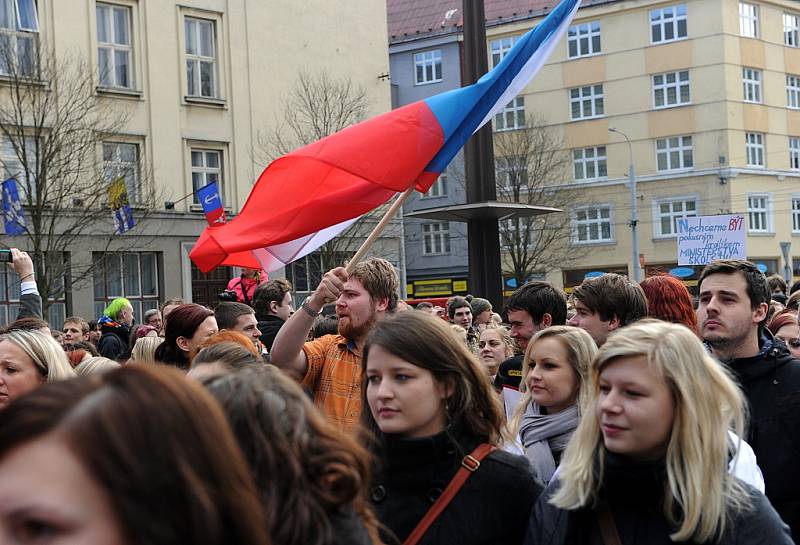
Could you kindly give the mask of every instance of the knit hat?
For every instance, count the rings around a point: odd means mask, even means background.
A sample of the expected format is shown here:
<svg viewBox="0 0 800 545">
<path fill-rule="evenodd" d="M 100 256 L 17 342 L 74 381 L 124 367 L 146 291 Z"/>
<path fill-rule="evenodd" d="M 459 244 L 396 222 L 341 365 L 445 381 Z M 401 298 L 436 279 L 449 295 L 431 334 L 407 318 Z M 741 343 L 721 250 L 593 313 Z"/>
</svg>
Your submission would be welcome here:
<svg viewBox="0 0 800 545">
<path fill-rule="evenodd" d="M 491 302 L 483 298 L 473 297 L 470 303 L 472 311 L 473 316 L 477 316 L 484 312 L 488 310 L 491 311 L 492 307 Z"/>
</svg>

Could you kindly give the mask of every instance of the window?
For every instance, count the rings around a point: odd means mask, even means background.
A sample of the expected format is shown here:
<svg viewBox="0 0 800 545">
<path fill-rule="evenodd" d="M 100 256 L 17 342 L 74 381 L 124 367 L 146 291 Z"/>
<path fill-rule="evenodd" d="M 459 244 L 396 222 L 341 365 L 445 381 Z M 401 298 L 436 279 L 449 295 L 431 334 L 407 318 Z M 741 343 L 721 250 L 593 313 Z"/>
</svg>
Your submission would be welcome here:
<svg viewBox="0 0 800 545">
<path fill-rule="evenodd" d="M 605 146 L 600 146 L 573 150 L 574 180 L 588 180 L 607 177 L 607 159 Z"/>
<path fill-rule="evenodd" d="M 800 76 L 792 75 L 786 75 L 787 97 L 787 107 L 795 109 L 800 109 Z"/>
<path fill-rule="evenodd" d="M 515 36 L 511 37 L 507 37 L 493 40 L 490 42 L 490 46 L 492 62 L 492 67 L 497 66 L 518 40 L 520 36 Z"/>
<path fill-rule="evenodd" d="M 5 326 L 16 320 L 19 310 L 20 286 L 20 277 L 11 269 L 7 267 L 0 267 L 0 326 Z M 51 327 L 60 329 L 66 316 L 65 283 L 65 275 L 53 279 L 51 290 L 54 296 L 49 298 L 49 308 L 45 317 Z M 47 253 L 45 264 L 51 263 L 50 258 L 55 255 L 62 261 L 66 259 L 64 253 Z M 67 262 L 61 262 L 57 267 L 68 267 Z"/>
<path fill-rule="evenodd" d="M 767 194 L 762 194 L 758 195 L 748 195 L 748 210 L 749 232 L 759 232 L 766 233 L 771 231 L 771 215 L 770 210 L 771 200 L 771 196 Z"/>
<path fill-rule="evenodd" d="M 571 117 L 572 120 L 586 119 L 603 116 L 604 112 L 603 84 L 570 89 Z"/>
<path fill-rule="evenodd" d="M 421 199 L 443 197 L 447 195 L 447 181 L 448 177 L 446 172 L 442 172 L 427 192 L 420 197 Z"/>
<path fill-rule="evenodd" d="M 95 315 L 100 316 L 109 302 L 118 297 L 126 297 L 131 303 L 137 323 L 141 323 L 144 312 L 150 309 L 158 308 L 160 296 L 159 291 L 159 263 L 158 254 L 154 252 L 115 252 L 101 253 L 95 252 L 93 256 L 93 278 Z"/>
<path fill-rule="evenodd" d="M 748 166 L 761 167 L 765 167 L 764 156 L 764 135 L 759 133 L 746 133 L 746 158 Z"/>
<path fill-rule="evenodd" d="M 687 37 L 687 13 L 685 3 L 676 5 L 650 11 L 650 15 L 651 37 L 652 43 L 663 43 L 683 39 Z"/>
<path fill-rule="evenodd" d="M 580 243 L 608 242 L 613 241 L 613 235 L 610 206 L 600 206 L 598 207 L 588 207 L 575 210 L 574 215 L 574 227 L 575 225 L 574 238 L 575 242 Z"/>
<path fill-rule="evenodd" d="M 600 22 L 594 22 L 576 25 L 571 26 L 568 31 L 568 54 L 569 58 L 575 58 L 597 54 L 601 52 Z"/>
<path fill-rule="evenodd" d="M 745 102 L 761 103 L 761 72 L 762 71 L 750 68 L 743 68 L 743 98 Z"/>
<path fill-rule="evenodd" d="M 211 183 L 217 182 L 219 185 L 220 195 L 222 190 L 222 159 L 220 150 L 208 150 L 192 148 L 190 152 L 191 158 L 191 171 L 193 198 L 193 204 L 200 204 L 196 194 L 197 190 Z"/>
<path fill-rule="evenodd" d="M 441 50 L 433 50 L 414 54 L 415 74 L 415 84 L 418 85 L 438 82 L 443 79 L 442 72 L 442 57 Z"/>
<path fill-rule="evenodd" d="M 800 47 L 800 16 L 792 14 L 787 14 L 783 14 L 784 36 L 784 44 L 791 47 Z"/>
<path fill-rule="evenodd" d="M 523 96 L 518 96 L 507 104 L 495 117 L 495 122 L 494 126 L 496 131 L 501 131 L 519 129 L 525 127 L 525 108 Z"/>
<path fill-rule="evenodd" d="M 0 0 L 0 74 L 14 74 L 29 77 L 35 76 L 38 40 L 38 16 L 35 0 Z"/>
<path fill-rule="evenodd" d="M 789 157 L 790 169 L 795 170 L 800 170 L 800 138 L 796 137 L 789 137 Z"/>
<path fill-rule="evenodd" d="M 102 151 L 104 170 L 104 179 L 106 183 L 113 183 L 120 177 L 124 179 L 128 195 L 128 199 L 131 204 L 142 202 L 139 180 L 139 170 L 138 145 L 129 143 L 105 142 L 102 146 Z"/>
<path fill-rule="evenodd" d="M 496 183 L 498 187 L 503 190 L 510 191 L 516 195 L 522 191 L 526 191 L 528 186 L 528 180 L 527 161 L 524 156 L 510 156 L 508 157 L 497 157 L 495 160 L 495 171 Z"/>
<path fill-rule="evenodd" d="M 428 223 L 422 224 L 423 242 L 423 255 L 438 255 L 449 254 L 450 250 L 450 245 L 449 226 L 448 222 L 440 222 L 438 223 Z"/>
<path fill-rule="evenodd" d="M 667 199 L 654 201 L 654 215 L 655 219 L 654 224 L 656 237 L 673 237 L 677 235 L 678 231 L 678 220 L 697 216 L 697 203 L 696 199 L 678 198 Z"/>
<path fill-rule="evenodd" d="M 20 199 L 24 203 L 30 187 L 31 197 L 35 199 L 36 185 L 36 177 L 38 173 L 38 159 L 36 150 L 35 139 L 31 137 L 24 137 L 24 156 L 21 144 L 21 140 L 18 136 L 13 135 L 14 142 L 7 137 L 0 137 L 0 174 L 4 180 L 16 178 Z M 18 144 L 19 150 L 15 149 L 14 143 Z"/>
<path fill-rule="evenodd" d="M 792 231 L 795 233 L 800 233 L 800 197 L 792 197 Z"/>
<path fill-rule="evenodd" d="M 690 102 L 690 90 L 689 71 L 680 71 L 653 75 L 653 99 L 655 108 L 662 108 L 687 104 Z"/>
<path fill-rule="evenodd" d="M 216 67 L 216 46 L 215 25 L 214 21 L 189 17 L 185 17 L 186 62 L 187 68 L 187 93 L 188 97 L 218 98 Z"/>
<path fill-rule="evenodd" d="M 131 9 L 127 7 L 98 3 L 96 7 L 99 75 L 101 86 L 106 87 L 133 88 L 132 70 L 131 25 Z"/>
<path fill-rule="evenodd" d="M 657 170 L 662 171 L 685 169 L 693 167 L 693 159 L 692 136 L 678 136 L 656 140 Z"/>
<path fill-rule="evenodd" d="M 758 6 L 740 1 L 739 6 L 740 33 L 742 37 L 759 38 L 759 10 Z"/>
</svg>

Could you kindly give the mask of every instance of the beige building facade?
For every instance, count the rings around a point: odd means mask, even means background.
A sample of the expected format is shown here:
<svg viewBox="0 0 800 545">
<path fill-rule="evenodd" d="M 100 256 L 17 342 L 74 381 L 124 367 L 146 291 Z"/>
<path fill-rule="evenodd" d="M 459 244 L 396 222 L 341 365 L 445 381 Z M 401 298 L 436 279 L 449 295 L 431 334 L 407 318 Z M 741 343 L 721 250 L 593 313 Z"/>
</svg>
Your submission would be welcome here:
<svg viewBox="0 0 800 545">
<path fill-rule="evenodd" d="M 226 209 L 234 215 L 244 203 L 256 179 L 265 166 L 259 152 L 261 137 L 282 117 L 283 99 L 292 89 L 300 72 L 348 78 L 366 93 L 368 117 L 390 109 L 385 3 L 372 1 L 338 2 L 323 1 L 283 2 L 272 0 L 195 0 L 188 2 L 141 0 L 10 0 L 17 16 L 0 33 L 31 37 L 58 58 L 78 55 L 86 60 L 97 78 L 96 94 L 130 115 L 126 127 L 112 139 L 97 144 L 105 160 L 129 165 L 132 173 L 147 164 L 156 193 L 161 199 L 156 210 L 135 235 L 124 235 L 123 249 L 109 254 L 89 235 L 76 247 L 70 248 L 67 257 L 74 264 L 95 262 L 94 273 L 80 282 L 67 280 L 67 289 L 51 308 L 50 321 L 59 328 L 64 315 L 74 314 L 96 319 L 108 300 L 123 295 L 133 300 L 137 321 L 145 310 L 172 296 L 212 304 L 219 289 L 236 271 L 220 269 L 208 276 L 193 269 L 187 254 L 207 223 L 192 191 L 209 182 L 219 180 Z M 13 277 L 9 272 L 2 285 L 5 292 L 0 295 L 0 322 L 13 321 L 16 306 Z M 5 245 L 25 247 L 25 239 L 3 236 Z M 27 22 L 35 9 L 36 27 Z M 385 244 L 400 246 L 398 238 Z M 175 205 L 162 207 L 165 200 Z"/>
</svg>

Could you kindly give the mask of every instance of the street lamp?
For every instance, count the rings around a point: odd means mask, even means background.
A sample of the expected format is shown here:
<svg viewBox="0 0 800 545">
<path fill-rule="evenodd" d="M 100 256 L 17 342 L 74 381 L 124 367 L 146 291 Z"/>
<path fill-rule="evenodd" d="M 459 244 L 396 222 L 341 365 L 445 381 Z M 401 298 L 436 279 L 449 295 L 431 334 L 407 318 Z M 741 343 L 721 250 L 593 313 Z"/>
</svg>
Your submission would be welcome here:
<svg viewBox="0 0 800 545">
<path fill-rule="evenodd" d="M 609 131 L 620 135 L 624 137 L 628 144 L 629 150 L 629 184 L 631 204 L 631 217 L 629 224 L 631 228 L 632 244 L 633 272 L 633 277 L 636 282 L 640 282 L 642 278 L 641 264 L 639 258 L 639 245 L 637 227 L 638 223 L 637 204 L 637 193 L 634 164 L 631 141 L 627 135 L 621 131 L 613 127 L 608 127 Z"/>
</svg>

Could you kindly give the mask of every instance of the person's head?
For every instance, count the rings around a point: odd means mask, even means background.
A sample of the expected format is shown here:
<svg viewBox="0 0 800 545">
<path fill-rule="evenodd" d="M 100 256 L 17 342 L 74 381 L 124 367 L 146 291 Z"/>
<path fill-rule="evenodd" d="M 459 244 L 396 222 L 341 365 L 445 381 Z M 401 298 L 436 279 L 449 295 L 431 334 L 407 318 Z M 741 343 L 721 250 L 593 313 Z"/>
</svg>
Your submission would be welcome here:
<svg viewBox="0 0 800 545">
<path fill-rule="evenodd" d="M 51 331 L 47 322 L 37 317 L 30 316 L 17 319 L 7 327 L 7 331 L 16 330 L 33 331 L 37 331 L 49 336 L 51 335 Z"/>
<path fill-rule="evenodd" d="M 379 258 L 371 258 L 354 265 L 342 292 L 336 302 L 336 313 L 339 318 L 339 333 L 349 339 L 357 341 L 364 338 L 374 326 L 377 321 L 388 314 L 394 313 L 397 305 L 399 284 L 398 278 L 394 268 L 387 260 Z"/>
<path fill-rule="evenodd" d="M 484 366 L 487 373 L 491 376 L 495 375 L 503 361 L 510 357 L 514 354 L 515 345 L 508 329 L 504 327 L 493 324 L 489 324 L 481 331 L 478 344 L 480 361 Z"/>
<path fill-rule="evenodd" d="M 106 374 L 46 385 L 12 404 L 0 422 L 0 504 L 10 516 L 0 518 L 0 535 L 21 528 L 47 528 L 55 534 L 54 540 L 67 542 L 66 535 L 77 543 L 204 545 L 233 543 L 266 545 L 263 517 L 251 475 L 223 414 L 216 401 L 199 385 L 183 379 L 181 373 L 164 367 L 132 366 Z"/>
<path fill-rule="evenodd" d="M 493 308 L 489 300 L 481 298 L 473 297 L 470 303 L 473 318 L 472 323 L 474 327 L 481 329 L 491 322 L 493 312 Z"/>
<path fill-rule="evenodd" d="M 98 356 L 99 354 L 96 348 L 91 342 L 85 341 L 78 341 L 78 342 L 65 346 L 65 352 L 70 353 L 68 352 L 80 350 L 84 351 L 91 356 Z"/>
<path fill-rule="evenodd" d="M 326 335 L 335 334 L 338 332 L 339 319 L 335 316 L 331 316 L 319 315 L 315 320 L 312 329 L 312 335 L 315 339 Z"/>
<path fill-rule="evenodd" d="M 78 364 L 75 368 L 76 375 L 81 376 L 87 376 L 97 374 L 103 374 L 114 370 L 120 368 L 120 364 L 113 360 L 100 356 L 89 358 Z"/>
<path fill-rule="evenodd" d="M 787 285 L 785 280 L 779 275 L 774 274 L 766 278 L 770 294 L 781 294 L 785 296 L 787 293 Z"/>
<path fill-rule="evenodd" d="M 743 395 L 723 367 L 709 355 L 696 335 L 681 325 L 646 319 L 615 332 L 600 349 L 591 367 L 588 407 L 563 457 L 559 477 L 561 486 L 551 502 L 560 507 L 569 510 L 591 505 L 596 499 L 605 478 L 605 457 L 610 453 L 634 460 L 664 460 L 666 472 L 664 513 L 676 532 L 669 537 L 675 541 L 693 540 L 704 543 L 725 525 L 729 507 L 744 495 L 737 480 L 728 474 L 729 448 L 728 429 L 733 429 L 741 438 L 744 418 Z"/>
<path fill-rule="evenodd" d="M 796 292 L 788 297 L 785 308 L 792 311 L 797 312 L 800 310 L 800 292 Z"/>
<path fill-rule="evenodd" d="M 72 345 L 81 341 L 89 341 L 89 324 L 82 317 L 76 316 L 72 316 L 65 319 L 62 329 L 63 335 L 63 345 L 66 346 Z"/>
<path fill-rule="evenodd" d="M 792 295 L 800 290 L 800 280 L 798 280 L 793 283 L 789 289 L 788 294 Z"/>
<path fill-rule="evenodd" d="M 177 306 L 170 313 L 165 325 L 165 341 L 156 348 L 155 357 L 157 361 L 184 369 L 188 369 L 192 352 L 197 349 L 204 340 L 218 331 L 217 325 L 213 311 L 200 305 L 190 303 Z"/>
<path fill-rule="evenodd" d="M 152 337 L 146 336 L 136 340 L 136 341 L 131 352 L 131 363 L 140 364 L 155 364 L 157 361 L 155 357 L 156 348 L 165 340 L 161 337 Z"/>
<path fill-rule="evenodd" d="M 252 343 L 257 346 L 259 345 L 259 338 L 261 335 L 253 308 L 245 304 L 236 302 L 221 302 L 215 307 L 214 312 L 219 330 L 230 330 L 239 332 L 250 338 Z"/>
<path fill-rule="evenodd" d="M 698 281 L 699 301 L 697 313 L 701 336 L 711 347 L 718 356 L 724 359 L 755 355 L 752 351 L 757 351 L 759 338 L 765 323 L 770 296 L 765 276 L 752 262 L 740 260 L 719 260 L 711 263 L 704 268 Z"/>
<path fill-rule="evenodd" d="M 272 315 L 277 316 L 285 321 L 290 317 L 294 310 L 291 291 L 292 291 L 291 283 L 284 279 L 274 279 L 256 287 L 253 296 L 253 307 L 258 315 Z"/>
<path fill-rule="evenodd" d="M 90 320 L 89 323 L 89 342 L 95 345 L 100 339 L 102 335 L 99 324 L 97 320 Z"/>
<path fill-rule="evenodd" d="M 419 310 L 424 311 L 430 313 L 433 308 L 433 304 L 429 302 L 425 301 L 422 302 L 417 304 L 415 308 L 415 310 Z"/>
<path fill-rule="evenodd" d="M 576 313 L 569 321 L 569 325 L 586 330 L 600 347 L 604 343 L 609 333 L 647 316 L 647 300 L 640 286 L 626 277 L 615 273 L 607 273 L 597 277 L 584 279 L 582 283 L 573 290 L 572 297 Z"/>
<path fill-rule="evenodd" d="M 52 330 L 51 333 L 51 337 L 63 347 L 63 342 L 64 334 L 60 331 L 56 330 Z"/>
<path fill-rule="evenodd" d="M 160 309 L 162 314 L 162 320 L 166 321 L 168 315 L 176 308 L 181 305 L 185 304 L 185 302 L 182 298 L 177 297 L 168 299 L 162 304 Z"/>
<path fill-rule="evenodd" d="M 264 363 L 261 357 L 239 342 L 228 340 L 211 344 L 201 349 L 192 361 L 192 366 L 187 375 L 189 377 L 201 381 L 210 376 L 216 376 L 243 369 L 252 366 L 264 367 Z M 221 334 L 230 332 L 219 332 Z"/>
<path fill-rule="evenodd" d="M 697 334 L 697 319 L 691 295 L 683 282 L 673 276 L 665 275 L 658 275 L 646 278 L 639 284 L 647 299 L 648 316 L 654 318 L 669 322 L 683 324 Z"/>
<path fill-rule="evenodd" d="M 511 334 L 520 350 L 524 351 L 530 338 L 540 330 L 553 325 L 565 325 L 567 309 L 566 299 L 563 293 L 545 281 L 530 281 L 513 292 L 506 301 L 505 308 L 511 328 Z"/>
<path fill-rule="evenodd" d="M 205 381 L 207 388 L 220 403 L 251 467 L 267 520 L 267 528 L 275 543 L 290 545 L 322 545 L 332 542 L 333 534 L 329 513 L 352 506 L 365 523 L 373 538 L 378 538 L 377 525 L 366 499 L 366 486 L 369 479 L 370 461 L 369 454 L 353 437 L 341 434 L 314 405 L 298 384 L 274 366 L 259 366 Z"/>
<path fill-rule="evenodd" d="M 466 298 L 459 296 L 453 296 L 448 302 L 447 309 L 450 322 L 461 327 L 465 330 L 469 330 L 471 328 L 473 320 L 472 308 L 469 302 Z"/>
<path fill-rule="evenodd" d="M 796 359 L 800 359 L 800 326 L 797 313 L 792 311 L 784 311 L 775 315 L 769 323 L 768 328 L 775 338 L 783 342 L 789 349 L 792 355 Z"/>
<path fill-rule="evenodd" d="M 128 326 L 132 325 L 134 320 L 133 312 L 133 308 L 128 299 L 121 297 L 113 299 L 103 311 L 103 315 L 108 317 L 120 324 Z"/>
<path fill-rule="evenodd" d="M 0 336 L 0 410 L 5 408 L 14 400 L 48 382 L 67 380 L 76 376 L 74 371 L 62 347 L 49 335 L 38 331 L 22 330 L 12 330 Z"/>
<path fill-rule="evenodd" d="M 161 310 L 156 308 L 157 309 L 150 309 L 145 312 L 143 316 L 143 323 L 150 326 L 154 327 L 157 331 L 161 331 L 163 324 L 163 320 Z"/>
<path fill-rule="evenodd" d="M 462 427 L 466 432 L 480 441 L 496 443 L 500 441 L 504 418 L 500 402 L 481 365 L 465 344 L 449 331 L 449 324 L 439 319 L 419 312 L 406 312 L 378 323 L 368 338 L 363 354 L 362 419 L 366 429 L 375 433 L 379 441 L 383 433 L 407 437 L 422 437 L 435 435 L 443 431 L 449 423 Z"/>
</svg>

